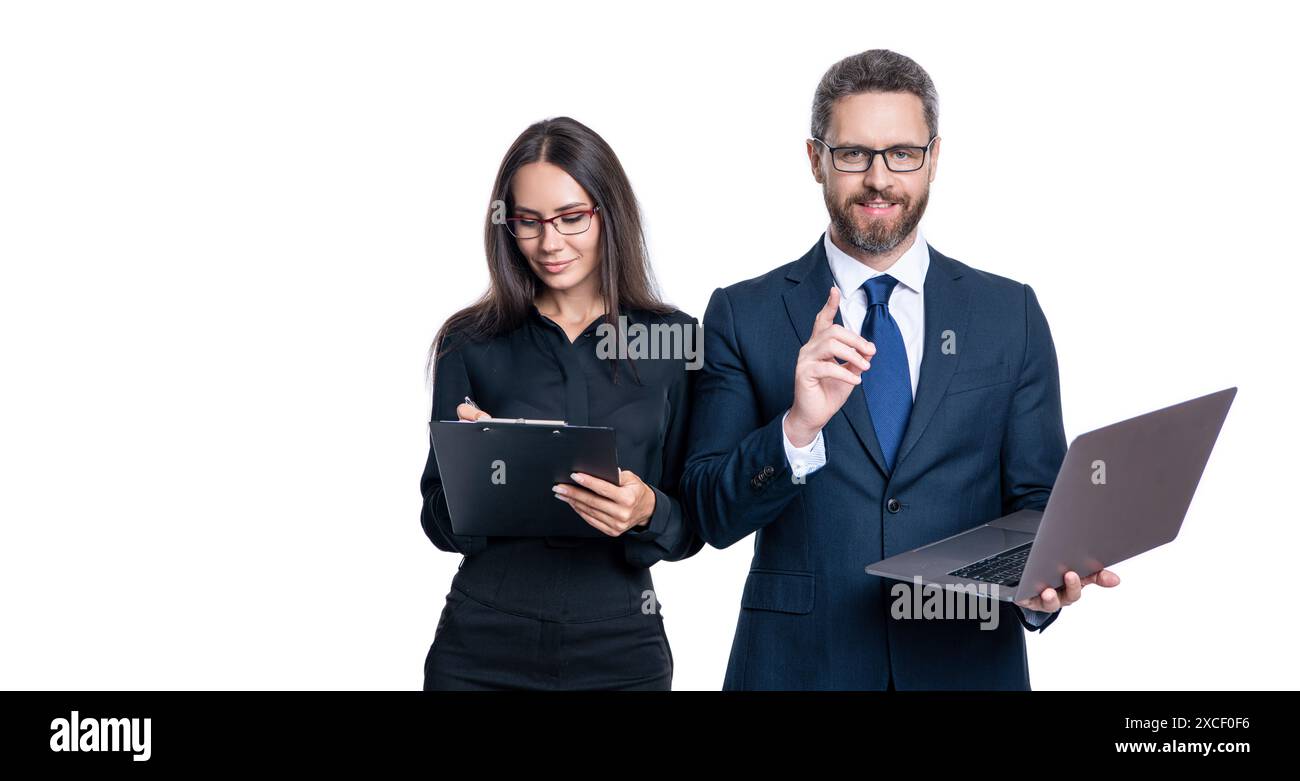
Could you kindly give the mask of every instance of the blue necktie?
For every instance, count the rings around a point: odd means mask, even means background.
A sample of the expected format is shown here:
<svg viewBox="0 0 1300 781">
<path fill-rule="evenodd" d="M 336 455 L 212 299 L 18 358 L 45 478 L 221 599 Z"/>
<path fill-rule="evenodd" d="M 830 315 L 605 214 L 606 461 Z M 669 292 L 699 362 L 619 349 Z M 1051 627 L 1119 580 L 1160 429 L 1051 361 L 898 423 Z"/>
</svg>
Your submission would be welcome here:
<svg viewBox="0 0 1300 781">
<path fill-rule="evenodd" d="M 911 383 L 907 355 L 900 329 L 888 310 L 889 297 L 898 281 L 885 273 L 866 280 L 863 284 L 868 299 L 868 308 L 860 334 L 875 345 L 876 351 L 869 369 L 862 374 L 862 387 L 885 462 L 891 472 L 908 423 L 912 404 Z"/>
</svg>

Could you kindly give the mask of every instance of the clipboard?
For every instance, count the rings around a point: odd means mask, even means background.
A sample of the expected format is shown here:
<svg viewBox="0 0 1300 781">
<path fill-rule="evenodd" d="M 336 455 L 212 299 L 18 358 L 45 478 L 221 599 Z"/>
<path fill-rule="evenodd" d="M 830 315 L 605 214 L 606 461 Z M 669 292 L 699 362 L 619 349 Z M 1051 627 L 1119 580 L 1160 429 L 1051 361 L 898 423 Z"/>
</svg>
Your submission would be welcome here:
<svg viewBox="0 0 1300 781">
<path fill-rule="evenodd" d="M 559 421 L 480 419 L 476 421 L 430 421 L 430 436 L 450 514 L 453 532 L 460 535 L 601 537 L 606 536 L 582 519 L 568 504 L 556 499 L 551 487 L 557 483 L 575 484 L 569 473 L 582 472 L 618 484 L 618 473 L 615 432 L 611 427 L 571 426 Z"/>
</svg>

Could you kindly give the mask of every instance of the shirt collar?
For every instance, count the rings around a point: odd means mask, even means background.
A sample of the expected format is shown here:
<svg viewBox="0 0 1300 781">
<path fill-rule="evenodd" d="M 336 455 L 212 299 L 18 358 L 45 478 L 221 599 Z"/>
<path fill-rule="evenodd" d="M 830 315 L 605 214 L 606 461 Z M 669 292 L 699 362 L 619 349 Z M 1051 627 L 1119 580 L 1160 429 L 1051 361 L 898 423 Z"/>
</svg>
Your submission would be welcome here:
<svg viewBox="0 0 1300 781">
<path fill-rule="evenodd" d="M 923 287 L 929 263 L 929 251 L 927 242 L 919 228 L 912 244 L 897 261 L 884 272 L 877 272 L 839 249 L 830 238 L 829 228 L 823 235 L 825 249 L 832 273 L 843 296 L 849 295 L 860 288 L 865 281 L 882 273 L 887 273 L 904 286 L 918 293 L 923 293 Z"/>
</svg>

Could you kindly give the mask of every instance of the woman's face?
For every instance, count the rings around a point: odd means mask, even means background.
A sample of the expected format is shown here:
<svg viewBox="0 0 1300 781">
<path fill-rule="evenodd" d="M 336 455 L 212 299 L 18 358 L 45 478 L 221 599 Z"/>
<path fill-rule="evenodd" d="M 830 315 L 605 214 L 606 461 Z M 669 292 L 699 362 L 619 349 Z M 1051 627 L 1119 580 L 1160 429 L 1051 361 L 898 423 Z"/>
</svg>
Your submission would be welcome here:
<svg viewBox="0 0 1300 781">
<path fill-rule="evenodd" d="M 584 233 L 567 235 L 556 230 L 557 223 L 565 230 L 571 229 L 563 219 L 542 225 L 541 235 L 534 238 L 515 238 L 518 247 L 534 272 L 548 287 L 558 290 L 568 290 L 596 283 L 600 262 L 601 212 L 590 217 L 590 226 Z M 548 162 L 534 162 L 521 167 L 514 175 L 511 188 L 514 207 L 511 217 L 542 219 L 595 206 L 587 192 L 564 170 Z"/>
</svg>

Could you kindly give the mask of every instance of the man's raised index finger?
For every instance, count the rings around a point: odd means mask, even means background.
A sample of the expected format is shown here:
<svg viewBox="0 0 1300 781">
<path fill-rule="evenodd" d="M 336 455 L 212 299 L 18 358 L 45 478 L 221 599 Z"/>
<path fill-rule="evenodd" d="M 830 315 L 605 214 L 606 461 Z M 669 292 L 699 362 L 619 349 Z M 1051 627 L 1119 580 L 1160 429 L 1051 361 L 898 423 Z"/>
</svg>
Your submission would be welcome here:
<svg viewBox="0 0 1300 781">
<path fill-rule="evenodd" d="M 834 323 L 834 318 L 838 308 L 838 288 L 831 287 L 826 303 L 816 316 L 812 333 L 815 335 L 829 327 Z"/>
</svg>

